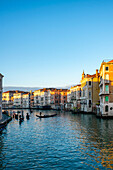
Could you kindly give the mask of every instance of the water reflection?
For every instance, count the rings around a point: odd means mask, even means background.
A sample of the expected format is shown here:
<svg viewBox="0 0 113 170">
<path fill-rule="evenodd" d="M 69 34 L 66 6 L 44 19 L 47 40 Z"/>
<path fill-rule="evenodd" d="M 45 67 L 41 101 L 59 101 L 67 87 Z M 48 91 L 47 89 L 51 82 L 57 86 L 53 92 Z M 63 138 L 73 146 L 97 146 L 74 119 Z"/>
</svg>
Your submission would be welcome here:
<svg viewBox="0 0 113 170">
<path fill-rule="evenodd" d="M 36 118 L 36 114 L 40 112 L 35 110 L 32 114 L 27 110 L 22 110 L 25 118 L 23 122 L 22 122 L 20 126 L 18 120 L 14 119 L 9 123 L 7 127 L 7 131 L 3 131 L 3 132 L 0 136 L 0 169 L 4 169 L 4 167 L 8 169 L 17 167 L 17 169 L 27 169 L 29 166 L 29 169 L 43 169 L 41 168 L 50 169 L 90 169 L 113 169 L 113 120 L 102 120 L 98 119 L 93 115 L 89 115 L 79 114 L 73 115 L 72 113 L 58 112 L 57 116 L 46 119 L 42 119 Z M 56 111 L 43 111 L 43 114 L 52 114 L 56 113 Z M 28 121 L 26 118 L 26 113 L 30 113 L 30 118 Z"/>
<path fill-rule="evenodd" d="M 107 120 L 99 119 L 95 119 L 95 116 L 91 115 L 87 116 L 88 115 L 74 115 L 72 119 L 71 117 L 72 125 L 72 127 L 74 127 L 73 125 L 76 121 L 76 126 L 74 129 L 80 133 L 78 138 L 79 138 L 80 144 L 80 148 L 82 153 L 87 157 L 92 160 L 92 162 L 96 161 L 98 165 L 98 169 L 99 167 L 100 162 L 102 166 L 108 168 L 113 169 L 113 133 L 112 129 L 113 124 L 113 120 Z M 94 167 L 93 165 L 92 167 Z"/>
</svg>

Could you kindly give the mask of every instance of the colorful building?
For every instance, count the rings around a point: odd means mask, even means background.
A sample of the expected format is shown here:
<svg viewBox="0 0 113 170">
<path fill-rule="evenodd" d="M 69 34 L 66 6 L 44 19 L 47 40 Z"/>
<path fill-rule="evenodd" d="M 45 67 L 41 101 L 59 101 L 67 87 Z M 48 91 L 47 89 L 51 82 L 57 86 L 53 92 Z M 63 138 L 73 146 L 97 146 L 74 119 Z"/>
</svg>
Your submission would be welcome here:
<svg viewBox="0 0 113 170">
<path fill-rule="evenodd" d="M 51 108 L 56 109 L 58 109 L 62 107 L 60 106 L 64 107 L 65 103 L 67 103 L 67 89 L 63 89 L 49 88 L 43 88 L 45 89 L 41 89 L 34 91 L 34 105 L 35 107 L 44 106 L 51 106 Z"/>
<path fill-rule="evenodd" d="M 96 74 L 90 75 L 91 74 L 86 74 L 86 76 L 83 70 L 83 72 L 81 82 L 81 97 L 80 99 L 81 101 L 80 105 L 81 103 L 81 111 L 88 112 L 96 112 L 96 105 L 99 104 L 99 79 L 100 73 L 99 75 L 98 70 L 96 70 Z"/>
<path fill-rule="evenodd" d="M 48 88 L 43 88 L 45 89 L 41 89 L 34 91 L 34 105 L 35 107 L 42 106 L 49 106 L 51 101 L 50 100 L 50 91 L 54 89 Z"/>
<path fill-rule="evenodd" d="M 80 104 L 81 90 L 81 84 L 78 84 L 78 85 L 71 87 L 69 91 L 67 93 L 67 102 L 66 107 L 67 109 L 76 110 L 80 109 Z"/>
<path fill-rule="evenodd" d="M 101 63 L 100 70 L 100 85 L 99 83 L 100 89 L 100 94 L 99 92 L 100 100 L 100 114 L 103 116 L 113 116 L 113 60 L 105 60 Z"/>
<path fill-rule="evenodd" d="M 30 108 L 30 93 L 25 93 L 27 94 L 23 94 L 22 97 L 22 105 L 21 103 L 22 107 L 23 108 Z"/>
<path fill-rule="evenodd" d="M 2 95 L 2 107 L 5 108 L 6 107 L 7 108 L 8 107 L 12 107 L 13 105 L 13 96 L 15 92 L 16 94 L 16 91 L 5 91 L 7 92 L 3 92 Z"/>
<path fill-rule="evenodd" d="M 22 106 L 23 100 L 23 96 L 24 94 L 28 94 L 28 92 L 20 91 L 15 91 L 17 92 L 13 94 L 13 106 L 16 107 L 20 108 L 24 106 Z"/>
</svg>

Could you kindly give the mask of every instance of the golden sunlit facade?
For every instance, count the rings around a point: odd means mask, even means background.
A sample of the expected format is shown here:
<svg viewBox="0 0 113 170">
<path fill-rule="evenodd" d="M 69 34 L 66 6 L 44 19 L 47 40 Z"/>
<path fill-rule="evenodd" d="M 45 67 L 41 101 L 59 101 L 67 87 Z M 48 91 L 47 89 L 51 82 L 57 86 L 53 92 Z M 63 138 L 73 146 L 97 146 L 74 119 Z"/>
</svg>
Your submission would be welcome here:
<svg viewBox="0 0 113 170">
<path fill-rule="evenodd" d="M 35 107 L 42 106 L 50 105 L 50 89 L 48 88 L 43 88 L 45 89 L 41 89 L 34 91 L 34 105 Z"/>
<path fill-rule="evenodd" d="M 88 112 L 96 112 L 96 104 L 100 103 L 99 102 L 99 75 L 98 70 L 96 70 L 96 74 L 91 75 L 87 74 L 85 76 L 84 70 L 83 72 L 81 82 L 81 99 L 80 97 L 81 101 L 81 111 Z"/>
<path fill-rule="evenodd" d="M 26 95 L 26 92 L 22 91 L 15 91 L 17 92 L 13 94 L 13 106 L 16 107 L 22 107 L 22 101 L 23 103 L 22 97 L 25 93 Z"/>
<path fill-rule="evenodd" d="M 67 104 L 67 94 L 68 90 L 67 89 L 63 89 L 49 88 L 43 88 L 45 89 L 41 89 L 34 91 L 34 105 L 35 107 L 42 106 L 51 106 L 51 108 L 55 109 L 59 109 L 62 104 L 62 106 L 63 108 L 66 102 Z"/>
<path fill-rule="evenodd" d="M 22 107 L 25 108 L 29 108 L 30 106 L 30 93 L 25 93 L 27 94 L 23 94 L 22 97 Z"/>
<path fill-rule="evenodd" d="M 15 91 L 5 91 L 7 92 L 3 92 L 2 97 L 2 106 L 5 107 L 12 107 L 13 105 L 13 94 L 17 92 Z"/>
<path fill-rule="evenodd" d="M 113 60 L 105 60 L 101 63 L 100 70 L 100 85 L 99 83 L 100 89 L 100 94 L 99 92 L 100 100 L 100 114 L 103 116 L 113 116 Z"/>
<path fill-rule="evenodd" d="M 75 108 L 78 109 L 80 108 L 80 104 L 81 90 L 81 84 L 79 84 L 75 86 L 70 88 L 71 94 L 71 100 L 73 103 Z"/>
</svg>

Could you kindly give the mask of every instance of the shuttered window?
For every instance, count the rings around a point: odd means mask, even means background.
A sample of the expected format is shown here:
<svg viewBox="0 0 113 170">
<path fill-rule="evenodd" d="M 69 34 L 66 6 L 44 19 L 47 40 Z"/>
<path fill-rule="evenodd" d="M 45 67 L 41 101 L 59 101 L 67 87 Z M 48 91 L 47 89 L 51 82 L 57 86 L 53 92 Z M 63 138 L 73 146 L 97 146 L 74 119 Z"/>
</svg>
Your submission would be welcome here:
<svg viewBox="0 0 113 170">
<path fill-rule="evenodd" d="M 109 99 L 108 96 L 105 96 L 105 100 L 107 103 Z"/>
</svg>

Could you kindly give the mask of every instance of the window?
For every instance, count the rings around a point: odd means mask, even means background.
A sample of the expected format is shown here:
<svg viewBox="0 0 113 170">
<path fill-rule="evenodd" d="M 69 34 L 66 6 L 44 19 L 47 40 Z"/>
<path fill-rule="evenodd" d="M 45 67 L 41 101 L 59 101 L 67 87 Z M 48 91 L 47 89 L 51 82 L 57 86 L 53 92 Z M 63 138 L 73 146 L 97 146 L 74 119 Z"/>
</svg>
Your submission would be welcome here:
<svg viewBox="0 0 113 170">
<path fill-rule="evenodd" d="M 83 97 L 85 97 L 85 90 L 83 90 Z"/>
<path fill-rule="evenodd" d="M 105 112 L 108 112 L 108 105 L 106 105 L 105 108 Z"/>
<path fill-rule="evenodd" d="M 109 67 L 105 67 L 105 70 L 108 71 L 109 69 Z"/>
<path fill-rule="evenodd" d="M 81 89 L 80 91 L 80 98 L 81 96 Z"/>
<path fill-rule="evenodd" d="M 89 98 L 91 98 L 91 92 L 89 90 Z"/>
<path fill-rule="evenodd" d="M 43 98 L 41 98 L 41 101 L 43 101 Z"/>
<path fill-rule="evenodd" d="M 105 96 L 105 100 L 107 103 L 109 99 L 108 96 Z"/>
<path fill-rule="evenodd" d="M 105 80 L 109 80 L 109 74 L 105 74 Z"/>
<path fill-rule="evenodd" d="M 109 86 L 107 84 L 105 87 L 105 91 L 108 92 L 109 90 Z"/>
<path fill-rule="evenodd" d="M 89 100 L 89 109 L 91 106 L 91 100 Z"/>
<path fill-rule="evenodd" d="M 89 81 L 89 86 L 91 86 L 91 81 Z"/>
</svg>

